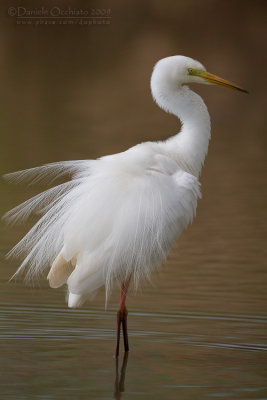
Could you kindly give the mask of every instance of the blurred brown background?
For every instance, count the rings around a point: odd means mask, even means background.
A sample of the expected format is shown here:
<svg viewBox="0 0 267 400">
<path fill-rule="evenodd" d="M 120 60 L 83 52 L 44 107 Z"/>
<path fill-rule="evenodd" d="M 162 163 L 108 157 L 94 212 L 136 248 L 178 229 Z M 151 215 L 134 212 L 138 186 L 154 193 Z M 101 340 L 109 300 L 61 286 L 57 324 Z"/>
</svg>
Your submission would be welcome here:
<svg viewBox="0 0 267 400">
<path fill-rule="evenodd" d="M 206 87 L 195 87 L 207 103 L 212 119 L 213 134 L 209 157 L 209 169 L 212 170 L 213 157 L 224 163 L 224 156 L 234 153 L 236 163 L 244 163 L 249 168 L 251 164 L 263 162 L 266 139 L 265 85 L 266 43 L 266 1 L 218 1 L 214 0 L 144 1 L 94 1 L 56 1 L 26 1 L 22 3 L 15 0 L 2 5 L 2 33 L 0 43 L 0 58 L 2 75 L 1 90 L 2 103 L 1 112 L 1 162 L 3 171 L 38 165 L 42 163 L 57 160 L 97 157 L 108 153 L 119 152 L 141 141 L 166 138 L 178 130 L 177 121 L 159 110 L 151 100 L 149 84 L 152 67 L 158 59 L 175 54 L 183 54 L 201 61 L 209 71 L 242 85 L 251 92 L 248 96 L 218 88 Z M 79 25 L 57 25 L 33 26 L 36 21 L 32 20 L 32 25 L 16 25 L 17 19 L 8 15 L 8 7 L 22 6 L 28 10 L 44 8 L 50 9 L 55 5 L 64 10 L 70 7 L 74 9 L 111 9 L 110 25 L 83 26 Z M 223 174 L 232 174 L 227 164 Z"/>
<path fill-rule="evenodd" d="M 166 56 L 177 54 L 187 55 L 201 61 L 209 71 L 232 81 L 249 90 L 248 95 L 213 86 L 195 86 L 195 90 L 203 96 L 211 115 L 212 127 L 212 138 L 208 156 L 201 179 L 204 197 L 199 206 L 196 224 L 205 240 L 204 246 L 206 254 L 221 254 L 237 253 L 238 257 L 255 263 L 254 250 L 261 265 L 265 260 L 262 247 L 265 233 L 266 203 L 266 113 L 265 109 L 266 83 L 265 69 L 266 57 L 266 1 L 252 1 L 181 0 L 177 1 L 123 1 L 109 2 L 65 1 L 26 1 L 22 3 L 14 0 L 2 5 L 2 34 L 0 39 L 2 80 L 1 89 L 1 170 L 5 172 L 32 167 L 52 161 L 91 158 L 122 151 L 142 141 L 165 139 L 179 130 L 179 120 L 163 112 L 153 103 L 150 92 L 150 74 L 156 61 Z M 16 18 L 29 11 L 33 17 L 42 7 L 50 13 L 53 6 L 62 11 L 81 10 L 112 17 L 108 19 L 95 19 L 96 25 L 81 25 L 77 19 L 57 19 L 53 26 L 48 18 L 44 26 L 38 19 Z M 3 185 L 3 212 L 30 195 L 33 189 Z M 193 236 L 197 231 L 192 229 L 181 238 L 183 252 L 183 240 L 192 247 Z M 194 264 L 198 259 L 191 261 L 191 254 L 181 258 Z M 252 249 L 249 256 L 244 253 L 243 248 Z M 196 247 L 200 246 L 200 238 L 196 237 Z"/>
<path fill-rule="evenodd" d="M 209 71 L 232 81 L 249 90 L 249 95 L 213 86 L 195 86 L 195 90 L 203 96 L 211 114 L 212 138 L 208 156 L 201 179 L 204 198 L 200 203 L 195 226 L 181 237 L 178 264 L 188 263 L 190 268 L 201 263 L 201 256 L 213 257 L 217 254 L 228 259 L 218 278 L 220 284 L 223 278 L 228 282 L 233 278 L 226 275 L 227 267 L 239 280 L 245 277 L 242 259 L 249 263 L 247 281 L 251 283 L 251 274 L 259 279 L 255 274 L 257 264 L 264 275 L 264 251 L 266 207 L 266 113 L 265 109 L 266 79 L 265 73 L 266 51 L 266 1 L 165 1 L 93 2 L 81 1 L 63 2 L 19 2 L 14 0 L 5 5 L 2 15 L 1 56 L 2 86 L 1 129 L 1 171 L 8 172 L 59 160 L 95 158 L 103 155 L 122 151 L 141 141 L 165 139 L 179 130 L 179 120 L 163 112 L 153 103 L 150 92 L 150 77 L 153 66 L 158 59 L 175 54 L 188 55 L 202 62 Z M 95 18 L 95 25 L 80 25 L 82 21 L 65 18 L 55 20 L 54 26 L 49 18 L 42 26 L 39 18 L 16 18 L 30 12 L 33 17 L 42 7 L 50 13 L 53 6 L 69 15 L 69 10 L 81 10 L 112 18 Z M 31 188 L 2 185 L 3 212 L 36 191 Z M 4 230 L 4 253 L 16 239 L 13 235 L 21 235 L 20 229 Z M 236 259 L 240 260 L 241 270 L 237 270 Z M 214 261 L 211 266 L 211 277 L 216 266 Z M 207 268 L 207 262 L 203 260 L 203 268 Z M 198 254 L 193 258 L 192 249 Z M 194 275 L 195 267 L 189 273 Z M 180 271 L 177 285 L 181 279 Z"/>
<path fill-rule="evenodd" d="M 215 395 L 241 399 L 266 398 L 266 307 L 267 303 L 266 234 L 267 198 L 266 181 L 267 170 L 266 151 L 266 1 L 225 0 L 81 1 L 10 0 L 1 4 L 1 26 L 0 45 L 1 87 L 0 128 L 1 136 L 0 167 L 1 173 L 28 168 L 54 161 L 91 158 L 122 151 L 142 141 L 165 139 L 179 130 L 179 121 L 173 116 L 166 114 L 153 103 L 150 92 L 150 77 L 153 65 L 161 58 L 179 53 L 197 59 L 211 72 L 232 81 L 249 90 L 249 95 L 218 87 L 200 85 L 193 88 L 204 98 L 211 115 L 212 137 L 209 152 L 201 178 L 203 196 L 193 226 L 184 232 L 160 273 L 153 276 L 154 286 L 144 284 L 142 291 L 128 299 L 131 358 L 128 373 L 127 392 L 137 399 L 197 399 Z M 15 285 L 6 283 L 18 266 L 18 260 L 1 259 L 1 311 L 3 340 L 1 353 L 4 357 L 1 392 L 5 398 L 36 398 L 40 395 L 55 399 L 92 398 L 109 398 L 113 385 L 113 361 L 110 356 L 114 346 L 116 310 L 119 295 L 116 289 L 110 301 L 109 311 L 104 313 L 104 291 L 83 310 L 69 311 L 64 302 L 64 289 L 50 290 L 45 280 L 38 289 L 28 289 L 20 281 Z M 18 6 L 32 11 L 57 7 L 61 10 L 109 10 L 110 19 L 95 19 L 95 25 L 81 25 L 77 19 L 57 19 L 53 26 L 49 18 L 43 26 L 38 18 L 17 19 Z M 1 182 L 1 214 L 44 188 L 11 185 Z M 4 255 L 25 232 L 29 224 L 13 228 L 2 226 L 0 251 Z"/>
<path fill-rule="evenodd" d="M 149 82 L 152 69 L 156 61 L 166 56 L 177 54 L 187 55 L 201 61 L 209 71 L 237 83 L 250 91 L 248 95 L 217 87 L 198 86 L 194 87 L 204 98 L 210 111 L 212 124 L 212 139 L 202 179 L 204 197 L 199 207 L 199 218 L 203 217 L 204 226 L 214 218 L 214 231 L 222 229 L 216 222 L 219 215 L 229 218 L 229 227 L 236 225 L 236 235 L 243 235 L 256 242 L 264 233 L 264 218 L 266 214 L 266 112 L 265 108 L 266 86 L 265 66 L 266 62 L 266 1 L 218 1 L 214 0 L 145 1 L 88 2 L 84 1 L 57 2 L 45 1 L 26 1 L 22 3 L 15 0 L 6 3 L 2 12 L 2 33 L 0 41 L 0 57 L 2 75 L 1 92 L 1 171 L 7 172 L 30 167 L 53 161 L 91 158 L 122 151 L 141 141 L 164 139 L 178 131 L 179 123 L 175 117 L 166 114 L 158 108 L 151 99 Z M 37 25 L 38 19 L 25 19 L 25 26 L 18 18 L 18 6 L 32 12 L 42 8 L 50 10 L 55 6 L 62 10 L 86 10 L 90 13 L 101 10 L 112 18 L 107 20 L 96 19 L 97 25 L 71 25 L 68 19 L 56 20 L 55 24 Z M 22 197 L 23 188 L 16 189 L 3 186 L 4 210 L 30 194 L 27 190 Z M 213 233 L 207 232 L 207 242 Z M 249 219 L 250 229 L 244 220 Z"/>
</svg>

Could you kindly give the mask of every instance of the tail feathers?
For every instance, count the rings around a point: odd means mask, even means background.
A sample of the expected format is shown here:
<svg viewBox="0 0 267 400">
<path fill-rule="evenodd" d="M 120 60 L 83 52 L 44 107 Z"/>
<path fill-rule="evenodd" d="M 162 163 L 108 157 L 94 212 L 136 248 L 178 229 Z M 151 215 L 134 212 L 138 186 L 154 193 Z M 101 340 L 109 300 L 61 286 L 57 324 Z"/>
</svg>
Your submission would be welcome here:
<svg viewBox="0 0 267 400">
<path fill-rule="evenodd" d="M 49 280 L 49 284 L 51 288 L 57 288 L 61 286 L 66 283 L 68 278 L 75 268 L 76 261 L 75 257 L 70 261 L 65 260 L 65 259 L 61 253 L 56 257 L 56 258 L 53 263 L 48 275 L 47 278 Z"/>
</svg>

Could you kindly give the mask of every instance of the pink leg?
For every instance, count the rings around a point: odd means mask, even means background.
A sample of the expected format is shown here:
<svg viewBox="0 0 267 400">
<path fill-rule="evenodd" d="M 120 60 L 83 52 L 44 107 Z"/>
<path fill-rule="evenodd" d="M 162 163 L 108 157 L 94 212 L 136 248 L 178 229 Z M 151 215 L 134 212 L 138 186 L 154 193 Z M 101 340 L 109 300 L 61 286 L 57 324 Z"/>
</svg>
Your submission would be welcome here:
<svg viewBox="0 0 267 400">
<path fill-rule="evenodd" d="M 125 352 L 129 351 L 128 337 L 127 326 L 127 317 L 128 313 L 127 309 L 125 305 L 127 292 L 129 286 L 130 280 L 128 280 L 122 284 L 121 289 L 120 300 L 120 304 L 119 309 L 117 313 L 117 338 L 116 351 L 115 355 L 117 359 L 119 356 L 119 350 L 120 336 L 121 324 L 122 326 L 123 336 L 124 342 L 124 346 Z"/>
</svg>

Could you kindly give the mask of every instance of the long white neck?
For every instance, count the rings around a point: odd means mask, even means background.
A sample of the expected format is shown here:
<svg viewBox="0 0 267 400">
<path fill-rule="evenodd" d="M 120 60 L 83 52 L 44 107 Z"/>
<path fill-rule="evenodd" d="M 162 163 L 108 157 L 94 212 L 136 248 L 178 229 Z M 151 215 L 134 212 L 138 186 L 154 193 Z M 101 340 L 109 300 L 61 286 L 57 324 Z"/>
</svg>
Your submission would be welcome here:
<svg viewBox="0 0 267 400">
<path fill-rule="evenodd" d="M 191 90 L 186 86 L 180 86 L 179 90 L 169 87 L 163 87 L 156 86 L 156 88 L 152 86 L 152 94 L 158 105 L 166 111 L 175 115 L 181 120 L 182 128 L 180 132 L 166 141 L 162 143 L 162 150 L 175 160 L 183 169 L 198 177 L 199 175 L 207 153 L 210 136 L 210 117 L 206 106 L 201 97 Z"/>
</svg>

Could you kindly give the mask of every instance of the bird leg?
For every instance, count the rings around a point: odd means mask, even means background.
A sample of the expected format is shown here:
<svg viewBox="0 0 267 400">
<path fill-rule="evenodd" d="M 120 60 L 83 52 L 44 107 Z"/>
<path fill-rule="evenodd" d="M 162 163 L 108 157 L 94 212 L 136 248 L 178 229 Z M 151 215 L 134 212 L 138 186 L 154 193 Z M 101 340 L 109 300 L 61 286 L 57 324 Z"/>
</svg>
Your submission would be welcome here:
<svg viewBox="0 0 267 400">
<path fill-rule="evenodd" d="M 129 352 L 128 334 L 127 329 L 127 319 L 128 311 L 125 305 L 127 292 L 129 286 L 130 280 L 128 280 L 121 285 L 120 302 L 119 311 L 118 309 L 117 316 L 117 338 L 116 351 L 115 355 L 117 359 L 119 356 L 120 332 L 122 326 L 124 345 L 125 352 Z"/>
</svg>

